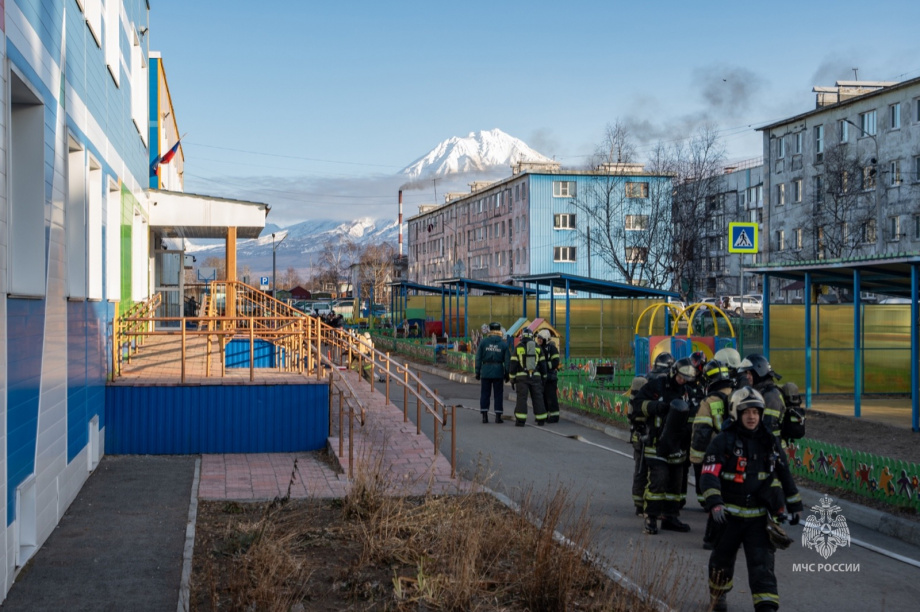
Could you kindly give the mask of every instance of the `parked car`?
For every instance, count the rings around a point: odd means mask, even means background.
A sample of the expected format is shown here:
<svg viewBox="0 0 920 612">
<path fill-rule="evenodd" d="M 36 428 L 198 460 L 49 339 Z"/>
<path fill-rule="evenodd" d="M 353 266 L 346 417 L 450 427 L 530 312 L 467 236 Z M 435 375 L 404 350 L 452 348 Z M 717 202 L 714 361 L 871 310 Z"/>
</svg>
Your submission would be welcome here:
<svg viewBox="0 0 920 612">
<path fill-rule="evenodd" d="M 911 300 L 909 298 L 893 297 L 882 299 L 882 300 L 877 303 L 882 304 L 911 304 Z"/>
<path fill-rule="evenodd" d="M 731 311 L 738 315 L 742 315 L 742 307 L 744 314 L 763 315 L 762 296 L 754 294 L 749 294 L 744 296 L 743 302 L 741 296 L 723 296 L 723 310 Z"/>
</svg>

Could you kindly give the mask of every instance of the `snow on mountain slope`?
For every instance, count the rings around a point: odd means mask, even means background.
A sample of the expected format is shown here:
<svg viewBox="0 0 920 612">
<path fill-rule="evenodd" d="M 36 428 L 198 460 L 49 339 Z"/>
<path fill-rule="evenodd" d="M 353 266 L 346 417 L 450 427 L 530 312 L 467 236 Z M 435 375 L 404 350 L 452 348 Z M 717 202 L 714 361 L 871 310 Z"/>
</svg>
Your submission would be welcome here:
<svg viewBox="0 0 920 612">
<path fill-rule="evenodd" d="M 465 138 L 453 137 L 441 142 L 425 155 L 419 158 L 400 172 L 413 180 L 429 176 L 488 170 L 497 166 L 509 166 L 520 161 L 533 161 L 548 162 L 552 160 L 532 149 L 524 142 L 505 133 L 498 129 L 471 133 Z"/>
</svg>

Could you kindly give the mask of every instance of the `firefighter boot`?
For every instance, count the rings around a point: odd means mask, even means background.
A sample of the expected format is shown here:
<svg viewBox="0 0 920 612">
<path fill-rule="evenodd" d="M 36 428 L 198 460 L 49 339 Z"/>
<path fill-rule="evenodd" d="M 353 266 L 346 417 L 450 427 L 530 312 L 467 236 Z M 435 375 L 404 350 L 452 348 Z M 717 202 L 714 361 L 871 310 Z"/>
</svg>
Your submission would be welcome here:
<svg viewBox="0 0 920 612">
<path fill-rule="evenodd" d="M 488 424 L 488 412 L 484 411 L 480 414 L 482 414 L 482 423 Z"/>
<path fill-rule="evenodd" d="M 661 525 L 661 529 L 682 532 L 689 532 L 691 527 L 687 524 L 682 522 L 675 516 L 667 516 L 662 519 Z"/>
<path fill-rule="evenodd" d="M 728 609 L 726 595 L 723 593 L 719 595 L 712 594 L 711 597 L 711 604 L 710 604 L 712 612 L 727 612 Z"/>
<path fill-rule="evenodd" d="M 651 535 L 655 535 L 658 534 L 658 530 L 657 519 L 652 516 L 648 516 L 645 521 L 644 533 Z"/>
</svg>

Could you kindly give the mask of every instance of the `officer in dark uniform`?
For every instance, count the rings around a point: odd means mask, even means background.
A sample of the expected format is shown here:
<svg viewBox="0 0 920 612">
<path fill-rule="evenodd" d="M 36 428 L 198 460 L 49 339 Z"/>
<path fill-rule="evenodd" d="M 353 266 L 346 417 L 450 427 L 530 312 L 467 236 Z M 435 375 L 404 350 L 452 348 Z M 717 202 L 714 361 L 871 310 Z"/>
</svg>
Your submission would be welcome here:
<svg viewBox="0 0 920 612">
<path fill-rule="evenodd" d="M 652 368 L 645 377 L 639 376 L 633 379 L 630 389 L 630 407 L 628 418 L 630 425 L 630 441 L 634 449 L 634 469 L 632 491 L 632 495 L 636 510 L 636 515 L 644 514 L 644 492 L 647 485 L 648 475 L 648 469 L 644 457 L 645 436 L 648 432 L 646 417 L 642 414 L 640 405 L 632 403 L 637 394 L 648 381 L 657 378 L 667 376 L 675 360 L 671 353 L 665 352 L 659 354 L 655 359 Z"/>
<path fill-rule="evenodd" d="M 558 423 L 560 415 L 558 397 L 558 371 L 560 367 L 560 361 L 559 350 L 551 340 L 551 335 L 549 329 L 542 329 L 536 336 L 540 348 L 544 353 L 547 364 L 547 374 L 544 384 L 544 403 L 547 410 L 547 423 Z"/>
<path fill-rule="evenodd" d="M 543 395 L 543 386 L 547 371 L 545 356 L 535 341 L 533 332 L 528 327 L 521 330 L 519 343 L 512 352 L 510 360 L 510 377 L 512 385 L 516 392 L 515 425 L 523 427 L 526 423 L 528 414 L 527 403 L 528 393 L 530 396 L 535 418 L 538 426 L 544 426 L 547 418 Z"/>
<path fill-rule="evenodd" d="M 685 532 L 690 530 L 690 526 L 678 520 L 681 493 L 683 465 L 687 460 L 689 444 L 683 444 L 690 411 L 685 386 L 696 379 L 696 370 L 688 358 L 683 358 L 674 363 L 668 376 L 651 380 L 640 389 L 632 401 L 632 409 L 644 416 L 648 432 L 645 437 L 643 456 L 648 468 L 647 484 L 644 493 L 645 533 L 653 535 L 658 533 L 658 517 L 662 518 L 661 529 Z"/>
<path fill-rule="evenodd" d="M 708 567 L 712 610 L 727 610 L 726 594 L 731 590 L 736 554 L 743 544 L 755 612 L 776 611 L 780 606 L 774 567 L 775 547 L 768 532 L 776 532 L 776 516 L 782 517 L 787 512 L 792 515 L 792 525 L 797 523 L 802 503 L 778 440 L 762 424 L 764 398 L 752 387 L 742 387 L 732 393 L 729 399 L 731 422 L 724 431 L 715 437 L 707 449 L 703 464 L 702 479 L 706 507 L 717 527 Z"/>
<path fill-rule="evenodd" d="M 509 379 L 509 367 L 510 353 L 507 344 L 502 335 L 500 322 L 493 322 L 488 325 L 488 334 L 483 337 L 478 346 L 475 361 L 475 378 L 481 381 L 480 408 L 483 423 L 488 423 L 488 414 L 490 399 L 490 395 L 494 396 L 495 423 L 501 424 L 503 417 L 503 383 Z"/>
</svg>

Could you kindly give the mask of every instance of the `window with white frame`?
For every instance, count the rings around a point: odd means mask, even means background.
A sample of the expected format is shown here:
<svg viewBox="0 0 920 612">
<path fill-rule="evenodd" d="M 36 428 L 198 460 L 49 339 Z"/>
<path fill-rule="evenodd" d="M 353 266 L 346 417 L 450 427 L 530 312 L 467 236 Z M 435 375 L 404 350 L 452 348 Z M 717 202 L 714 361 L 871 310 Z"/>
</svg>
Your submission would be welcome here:
<svg viewBox="0 0 920 612">
<path fill-rule="evenodd" d="M 121 4 L 120 0 L 105 0 L 105 59 L 107 67 L 117 87 L 120 82 L 120 46 L 119 44 L 121 27 L 120 12 Z"/>
<path fill-rule="evenodd" d="M 795 228 L 794 231 L 794 240 L 795 244 L 794 248 L 797 250 L 801 250 L 803 247 L 803 228 Z"/>
<path fill-rule="evenodd" d="M 649 221 L 648 215 L 626 215 L 625 222 L 625 229 L 628 231 L 642 231 L 648 229 Z"/>
<path fill-rule="evenodd" d="M 802 202 L 803 194 L 803 190 L 802 186 L 803 184 L 802 179 L 797 179 L 793 181 L 793 188 L 794 202 L 798 203 Z"/>
<path fill-rule="evenodd" d="M 876 223 L 875 219 L 870 219 L 863 223 L 860 228 L 860 238 L 862 243 L 875 243 L 877 238 L 876 227 Z"/>
<path fill-rule="evenodd" d="M 776 186 L 776 205 L 785 205 L 785 184 L 781 183 Z"/>
<path fill-rule="evenodd" d="M 102 35 L 102 0 L 83 0 L 84 6 L 84 14 L 87 25 L 97 45 L 101 47 Z"/>
<path fill-rule="evenodd" d="M 576 262 L 576 247 L 572 246 L 561 246 L 559 247 L 554 247 L 553 251 L 554 255 L 554 262 Z"/>
<path fill-rule="evenodd" d="M 889 216 L 888 219 L 888 229 L 889 235 L 888 237 L 889 241 L 900 241 L 900 216 Z"/>
<path fill-rule="evenodd" d="M 900 185 L 901 181 L 901 173 L 900 160 L 894 160 L 889 163 L 889 186 L 895 186 Z"/>
<path fill-rule="evenodd" d="M 819 162 L 823 161 L 824 145 L 824 126 L 820 125 L 814 127 L 815 147 L 816 157 L 816 161 Z"/>
<path fill-rule="evenodd" d="M 626 261 L 629 263 L 645 263 L 647 259 L 648 248 L 644 247 L 628 247 L 626 250 Z"/>
<path fill-rule="evenodd" d="M 785 158 L 785 140 L 783 136 L 777 137 L 777 158 Z"/>
<path fill-rule="evenodd" d="M 649 198 L 649 182 L 627 182 L 625 187 L 626 197 L 629 198 Z"/>
<path fill-rule="evenodd" d="M 901 107 L 900 103 L 896 103 L 889 106 L 889 129 L 899 129 L 901 126 Z"/>
<path fill-rule="evenodd" d="M 849 123 L 846 119 L 838 120 L 838 136 L 840 144 L 846 144 L 849 139 Z"/>
<path fill-rule="evenodd" d="M 801 154 L 803 147 L 803 133 L 798 131 L 795 135 L 795 149 L 794 154 Z"/>
<path fill-rule="evenodd" d="M 877 112 L 874 110 L 860 114 L 860 120 L 861 136 L 874 136 L 877 132 Z"/>
<path fill-rule="evenodd" d="M 553 228 L 559 230 L 572 230 L 576 228 L 576 215 L 572 213 L 558 213 L 553 215 Z"/>
<path fill-rule="evenodd" d="M 778 230 L 776 233 L 776 245 L 777 251 L 783 251 L 785 248 L 785 241 L 784 230 Z"/>
<path fill-rule="evenodd" d="M 576 183 L 573 181 L 553 181 L 553 197 L 568 197 L 572 198 L 576 197 Z"/>
</svg>

